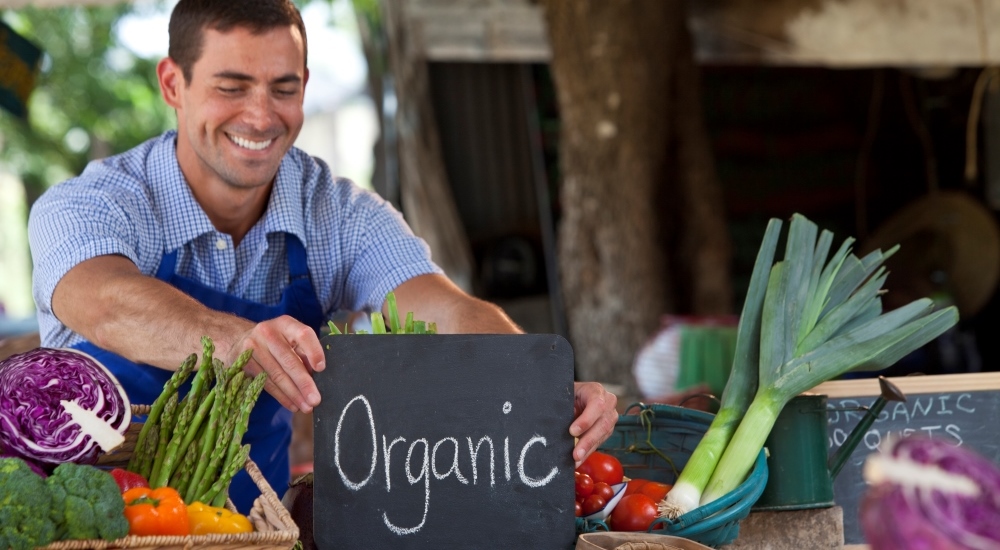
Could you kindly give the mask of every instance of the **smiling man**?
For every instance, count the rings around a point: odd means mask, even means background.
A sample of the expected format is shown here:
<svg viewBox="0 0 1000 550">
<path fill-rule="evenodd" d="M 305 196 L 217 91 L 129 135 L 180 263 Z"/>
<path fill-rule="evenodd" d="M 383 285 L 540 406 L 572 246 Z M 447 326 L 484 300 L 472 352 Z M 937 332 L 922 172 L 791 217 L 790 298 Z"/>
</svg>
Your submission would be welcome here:
<svg viewBox="0 0 1000 550">
<path fill-rule="evenodd" d="M 436 322 L 441 333 L 516 333 L 521 331 L 498 307 L 465 294 L 432 262 L 426 243 L 414 236 L 397 211 L 379 197 L 333 175 L 323 162 L 292 146 L 303 124 L 303 96 L 308 79 L 306 34 L 300 14 L 289 0 L 180 0 L 171 15 L 169 56 L 156 68 L 162 95 L 177 114 L 177 128 L 119 155 L 91 163 L 81 175 L 51 188 L 33 206 L 29 221 L 29 239 L 34 262 L 34 294 L 44 346 L 80 348 L 102 361 L 119 379 L 134 404 L 150 404 L 186 356 L 199 350 L 203 334 L 214 339 L 217 357 L 229 365 L 244 349 L 254 349 L 247 374 L 267 373 L 266 391 L 255 406 L 244 442 L 251 444 L 251 455 L 280 497 L 288 485 L 292 411 L 310 412 L 322 399 L 310 375 L 324 369 L 324 354 L 316 332 L 336 310 L 386 311 L 386 293 L 395 292 L 399 309 Z M 569 429 L 579 440 L 573 455 L 578 463 L 609 435 L 617 418 L 614 396 L 595 383 L 576 384 L 576 417 Z M 241 511 L 247 512 L 259 492 L 243 472 L 233 480 L 230 495 Z"/>
</svg>

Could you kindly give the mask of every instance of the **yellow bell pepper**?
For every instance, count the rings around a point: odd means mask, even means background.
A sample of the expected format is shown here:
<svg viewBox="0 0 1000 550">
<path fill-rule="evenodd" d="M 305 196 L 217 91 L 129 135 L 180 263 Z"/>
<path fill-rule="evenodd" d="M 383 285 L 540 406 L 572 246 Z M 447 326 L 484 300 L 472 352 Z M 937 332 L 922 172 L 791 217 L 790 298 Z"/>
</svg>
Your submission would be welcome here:
<svg viewBox="0 0 1000 550">
<path fill-rule="evenodd" d="M 251 532 L 255 529 L 249 519 L 245 516 L 222 507 L 213 507 L 200 502 L 194 502 L 187 507 L 190 530 L 190 534 L 199 535 L 216 533 L 225 534 L 234 534 Z"/>
</svg>

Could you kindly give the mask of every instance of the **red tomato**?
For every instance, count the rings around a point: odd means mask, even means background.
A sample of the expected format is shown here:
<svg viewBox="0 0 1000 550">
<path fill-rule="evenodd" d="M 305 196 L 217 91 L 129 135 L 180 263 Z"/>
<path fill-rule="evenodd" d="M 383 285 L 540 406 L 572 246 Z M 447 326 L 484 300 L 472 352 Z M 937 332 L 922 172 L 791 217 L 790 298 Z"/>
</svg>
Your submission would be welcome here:
<svg viewBox="0 0 1000 550">
<path fill-rule="evenodd" d="M 577 517 L 581 517 L 582 515 L 582 507 L 581 503 L 578 499 L 575 503 L 575 516 Z"/>
<path fill-rule="evenodd" d="M 664 483 L 652 481 L 649 481 L 639 488 L 638 493 L 646 495 L 653 499 L 654 502 L 659 502 L 662 500 L 672 487 L 672 485 Z"/>
<path fill-rule="evenodd" d="M 581 505 L 583 516 L 588 516 L 603 509 L 606 505 L 607 501 L 598 495 L 592 494 L 584 499 Z"/>
<path fill-rule="evenodd" d="M 650 481 L 648 480 L 639 478 L 628 480 L 628 482 L 624 494 L 626 496 L 637 492 L 641 492 L 641 488 Z"/>
<path fill-rule="evenodd" d="M 581 500 L 593 493 L 594 487 L 594 483 L 592 479 L 589 475 L 578 472 L 575 472 L 575 492 L 576 498 Z"/>
<path fill-rule="evenodd" d="M 613 498 L 615 493 L 613 488 L 609 485 L 603 482 L 598 482 L 593 484 L 593 493 L 600 496 L 606 500 L 604 501 L 609 501 Z"/>
<path fill-rule="evenodd" d="M 609 485 L 614 485 L 623 482 L 623 469 L 621 464 L 618 459 L 611 455 L 601 452 L 595 451 L 581 464 L 577 471 L 588 475 L 592 478 L 594 482 L 603 482 Z"/>
<path fill-rule="evenodd" d="M 648 496 L 640 493 L 635 493 L 623 497 L 615 507 L 610 516 L 610 529 L 618 531 L 646 531 L 657 516 L 657 509 L 656 502 Z"/>
</svg>

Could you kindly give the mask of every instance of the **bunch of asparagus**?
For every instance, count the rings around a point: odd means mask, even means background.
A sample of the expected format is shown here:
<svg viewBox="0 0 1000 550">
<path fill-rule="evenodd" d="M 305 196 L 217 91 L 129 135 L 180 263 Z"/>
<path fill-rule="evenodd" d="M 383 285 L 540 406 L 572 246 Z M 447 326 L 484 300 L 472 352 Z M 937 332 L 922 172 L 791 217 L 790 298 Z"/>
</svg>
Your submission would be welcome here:
<svg viewBox="0 0 1000 550">
<path fill-rule="evenodd" d="M 242 371 L 252 355 L 252 350 L 246 350 L 227 368 L 221 360 L 213 357 L 214 345 L 211 338 L 202 336 L 203 353 L 199 364 L 197 354 L 192 353 L 165 384 L 162 392 L 154 402 L 138 437 L 136 447 L 126 469 L 146 477 L 153 488 L 168 486 L 177 490 L 188 503 L 196 501 L 221 506 L 225 504 L 231 479 L 244 465 L 249 454 L 250 445 L 241 443 L 248 426 L 250 413 L 266 382 L 266 373 L 250 378 Z M 178 390 L 191 375 L 193 371 L 194 376 L 187 394 L 181 399 Z"/>
</svg>

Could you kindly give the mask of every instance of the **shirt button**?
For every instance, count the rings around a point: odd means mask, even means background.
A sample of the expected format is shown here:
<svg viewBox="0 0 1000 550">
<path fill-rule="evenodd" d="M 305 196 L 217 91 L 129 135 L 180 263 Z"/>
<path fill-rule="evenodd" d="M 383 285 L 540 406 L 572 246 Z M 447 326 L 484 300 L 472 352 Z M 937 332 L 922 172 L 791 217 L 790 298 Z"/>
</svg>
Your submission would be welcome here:
<svg viewBox="0 0 1000 550">
<path fill-rule="evenodd" d="M 221 238 L 219 238 L 216 242 L 216 248 L 219 250 L 224 250 L 227 248 L 227 244 L 225 240 Z"/>
</svg>

